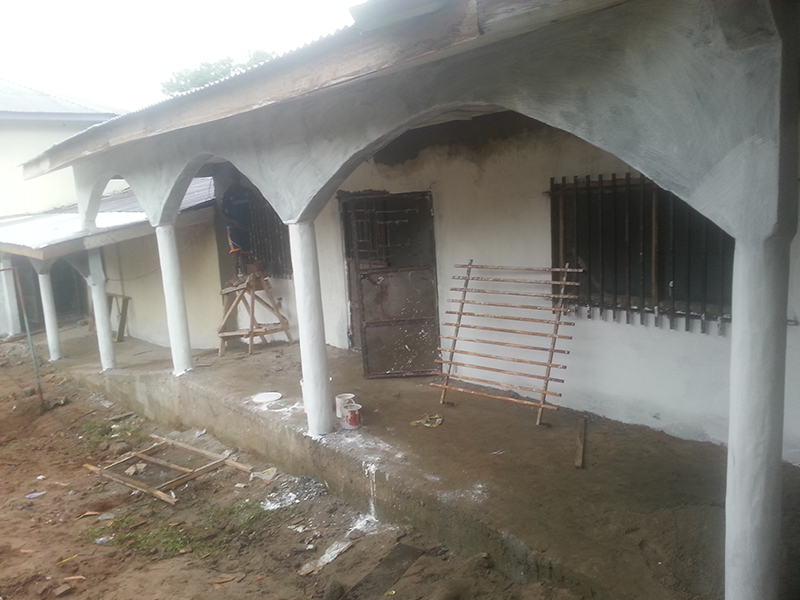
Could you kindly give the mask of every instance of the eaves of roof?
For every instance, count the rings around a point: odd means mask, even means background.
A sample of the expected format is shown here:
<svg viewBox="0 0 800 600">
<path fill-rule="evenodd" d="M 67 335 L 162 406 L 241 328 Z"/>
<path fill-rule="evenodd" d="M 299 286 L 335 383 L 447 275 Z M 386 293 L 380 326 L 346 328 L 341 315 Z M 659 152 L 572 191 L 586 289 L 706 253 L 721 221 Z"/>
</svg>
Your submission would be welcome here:
<svg viewBox="0 0 800 600">
<path fill-rule="evenodd" d="M 103 200 L 97 217 L 95 230 L 88 232 L 82 229 L 82 220 L 75 205 L 46 213 L 7 218 L 0 221 L 0 251 L 42 260 L 46 260 L 85 250 L 146 236 L 153 233 L 153 229 L 130 189 L 110 196 Z M 199 178 L 192 181 L 181 205 L 177 226 L 185 226 L 213 219 L 213 186 L 210 178 Z"/>
<path fill-rule="evenodd" d="M 128 143 L 211 122 L 313 94 L 325 89 L 406 69 L 445 58 L 468 50 L 550 25 L 556 21 L 572 18 L 630 0 L 479 0 L 474 4 L 465 0 L 451 4 L 432 18 L 421 19 L 411 28 L 405 23 L 383 29 L 362 32 L 355 27 L 346 28 L 295 51 L 208 86 L 93 126 L 58 144 L 24 164 L 24 176 L 28 179 L 56 170 Z"/>
<path fill-rule="evenodd" d="M 90 113 L 40 112 L 7 111 L 0 111 L 0 120 L 29 121 L 46 121 L 99 123 L 103 122 L 118 116 L 117 113 Z"/>
</svg>

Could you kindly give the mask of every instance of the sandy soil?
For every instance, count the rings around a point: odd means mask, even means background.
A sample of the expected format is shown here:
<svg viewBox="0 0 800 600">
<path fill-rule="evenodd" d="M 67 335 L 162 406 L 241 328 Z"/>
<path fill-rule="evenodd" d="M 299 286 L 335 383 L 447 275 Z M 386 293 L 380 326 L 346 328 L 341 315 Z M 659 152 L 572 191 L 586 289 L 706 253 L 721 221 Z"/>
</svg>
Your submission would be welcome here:
<svg viewBox="0 0 800 600">
<path fill-rule="evenodd" d="M 93 395 L 50 365 L 41 365 L 41 376 L 47 401 L 44 408 L 34 391 L 32 365 L 23 345 L 0 345 L 0 481 L 0 596 L 2 600 L 65 597 L 113 600 L 238 598 L 255 597 L 270 599 L 336 598 L 461 599 L 573 600 L 579 596 L 538 583 L 524 585 L 511 582 L 491 567 L 491 556 L 463 557 L 405 527 L 401 529 L 360 514 L 329 494 L 322 483 L 277 472 L 272 480 L 252 479 L 244 472 L 226 466 L 175 489 L 179 502 L 174 506 L 103 479 L 83 467 L 84 463 L 105 466 L 118 459 L 121 453 L 150 446 L 149 433 L 168 436 L 217 453 L 226 449 L 210 436 L 197 431 L 167 432 L 117 407 L 105 397 Z M 334 560 L 309 574 L 300 575 L 335 544 L 350 546 Z M 269 475 L 271 466 L 240 452 L 231 457 Z M 406 561 L 392 559 L 406 551 Z M 421 550 L 418 559 L 408 547 Z"/>
</svg>

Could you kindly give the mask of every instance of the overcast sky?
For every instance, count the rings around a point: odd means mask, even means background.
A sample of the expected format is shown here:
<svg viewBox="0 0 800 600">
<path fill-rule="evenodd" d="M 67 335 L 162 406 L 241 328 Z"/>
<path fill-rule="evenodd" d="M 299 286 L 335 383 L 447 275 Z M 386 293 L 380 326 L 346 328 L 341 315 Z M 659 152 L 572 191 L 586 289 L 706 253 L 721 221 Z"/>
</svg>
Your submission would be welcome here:
<svg viewBox="0 0 800 600">
<path fill-rule="evenodd" d="M 237 61 L 244 60 L 255 50 L 285 52 L 352 23 L 347 7 L 365 0 L 228 0 L 212 3 L 190 2 L 186 0 L 138 0 L 132 3 L 113 0 L 40 0 L 7 2 L 3 8 L 4 31 L 0 37 L 0 78 L 52 94 L 87 100 L 121 109 L 134 110 L 161 100 L 160 84 L 174 72 L 230 56 Z"/>
</svg>

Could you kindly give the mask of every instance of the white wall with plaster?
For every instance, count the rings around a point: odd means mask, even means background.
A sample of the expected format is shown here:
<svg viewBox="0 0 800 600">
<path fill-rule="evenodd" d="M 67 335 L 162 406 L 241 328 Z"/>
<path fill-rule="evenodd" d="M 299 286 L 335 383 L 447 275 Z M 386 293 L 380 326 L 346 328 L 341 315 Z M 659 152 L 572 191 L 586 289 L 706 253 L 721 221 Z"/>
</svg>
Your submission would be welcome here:
<svg viewBox="0 0 800 600">
<path fill-rule="evenodd" d="M 347 191 L 384 190 L 393 193 L 430 190 L 434 202 L 440 318 L 443 323 L 454 264 L 472 259 L 483 264 L 547 266 L 551 265 L 550 206 L 547 194 L 551 177 L 637 173 L 618 159 L 563 131 L 544 126 L 507 139 L 492 142 L 479 150 L 458 146 L 430 146 L 405 163 L 388 165 L 369 160 L 358 167 L 340 188 Z M 695 322 L 690 332 L 685 331 L 681 320 L 673 331 L 665 323 L 657 326 L 649 315 L 644 325 L 614 321 L 610 313 L 602 320 L 596 310 L 590 320 L 584 310 L 576 319 L 576 326 L 566 331 L 573 334 L 563 383 L 551 386 L 564 394 L 553 402 L 577 410 L 585 410 L 630 423 L 643 424 L 683 438 L 724 442 L 727 436 L 730 341 L 725 327 L 720 336 L 714 323 L 704 335 Z M 323 289 L 328 343 L 347 348 L 348 303 L 338 202 L 332 198 L 317 221 Z M 785 456 L 800 464 L 800 372 L 789 368 Z M 800 350 L 800 329 L 789 327 L 789 361 L 797 360 Z M 793 310 L 800 313 L 800 286 L 795 272 Z"/>
<path fill-rule="evenodd" d="M 41 212 L 54 208 L 77 203 L 72 169 L 68 168 L 28 181 L 24 180 L 21 163 L 37 155 L 51 146 L 83 130 L 92 123 L 82 122 L 50 121 L 0 120 L 0 187 L 3 191 L 0 207 L 0 217 Z"/>
<path fill-rule="evenodd" d="M 128 333 L 133 337 L 162 346 L 169 346 L 164 295 L 156 240 L 155 234 L 106 247 L 104 251 L 105 266 L 108 279 L 107 291 L 131 297 L 128 315 Z M 176 231 L 192 347 L 197 348 L 216 348 L 219 344 L 217 329 L 222 317 L 222 302 L 220 292 L 218 255 L 213 222 L 208 221 L 185 227 L 178 226 Z M 118 323 L 116 312 L 112 311 L 112 325 L 115 329 Z"/>
</svg>

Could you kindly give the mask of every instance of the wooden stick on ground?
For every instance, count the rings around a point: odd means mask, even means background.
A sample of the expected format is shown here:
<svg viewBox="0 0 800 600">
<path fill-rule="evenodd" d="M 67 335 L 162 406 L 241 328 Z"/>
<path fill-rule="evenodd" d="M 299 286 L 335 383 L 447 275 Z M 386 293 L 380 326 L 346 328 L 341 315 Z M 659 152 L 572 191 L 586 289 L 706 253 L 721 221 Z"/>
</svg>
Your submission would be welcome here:
<svg viewBox="0 0 800 600">
<path fill-rule="evenodd" d="M 584 465 L 585 445 L 586 421 L 586 417 L 580 417 L 578 421 L 577 442 L 577 450 L 575 460 L 575 467 L 578 469 L 582 469 Z"/>
</svg>

